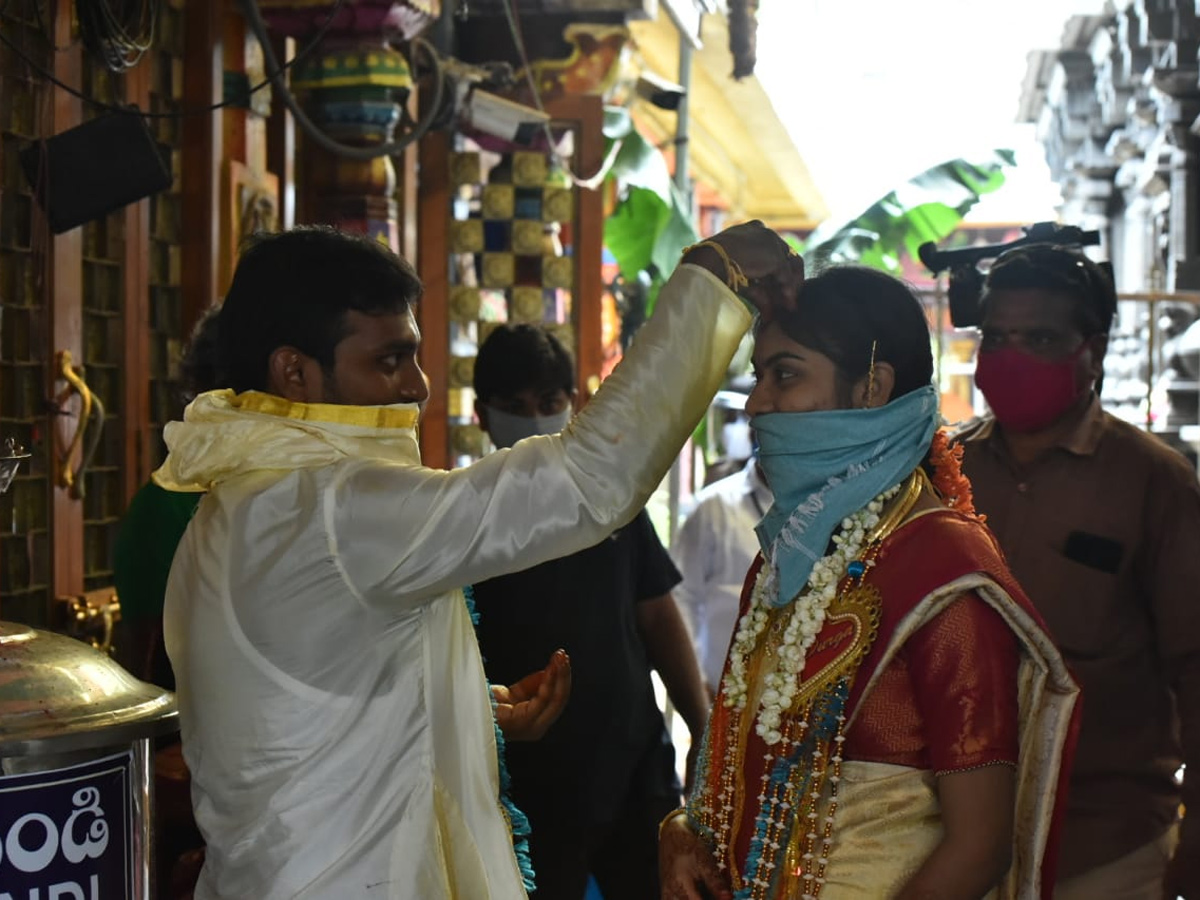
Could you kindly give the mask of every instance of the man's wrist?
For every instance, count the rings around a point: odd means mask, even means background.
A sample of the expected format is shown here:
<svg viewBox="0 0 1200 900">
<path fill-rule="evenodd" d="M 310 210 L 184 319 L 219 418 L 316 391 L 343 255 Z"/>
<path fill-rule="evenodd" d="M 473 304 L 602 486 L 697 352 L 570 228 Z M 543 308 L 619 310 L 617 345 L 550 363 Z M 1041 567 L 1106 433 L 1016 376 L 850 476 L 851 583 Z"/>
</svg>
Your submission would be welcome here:
<svg viewBox="0 0 1200 900">
<path fill-rule="evenodd" d="M 730 278 L 723 258 L 711 246 L 701 245 L 697 245 L 687 250 L 681 258 L 680 264 L 692 265 L 704 269 L 733 292 L 742 305 L 754 320 L 758 319 L 760 312 L 757 306 L 730 284 Z"/>
</svg>

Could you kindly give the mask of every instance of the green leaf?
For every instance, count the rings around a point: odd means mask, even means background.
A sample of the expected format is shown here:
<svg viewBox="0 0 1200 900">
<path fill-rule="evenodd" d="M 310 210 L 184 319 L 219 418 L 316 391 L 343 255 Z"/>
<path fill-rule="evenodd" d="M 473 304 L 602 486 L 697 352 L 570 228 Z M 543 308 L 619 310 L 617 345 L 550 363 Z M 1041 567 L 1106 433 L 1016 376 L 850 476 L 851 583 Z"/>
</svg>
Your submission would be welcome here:
<svg viewBox="0 0 1200 900">
<path fill-rule="evenodd" d="M 641 272 L 649 270 L 653 277 L 647 300 L 647 315 L 652 311 L 663 281 L 674 269 L 684 248 L 696 242 L 699 237 L 690 215 L 689 205 L 674 183 L 662 152 L 635 129 L 626 111 L 606 110 L 605 134 L 609 142 L 606 153 L 617 143 L 620 143 L 606 178 L 616 183 L 620 199 L 613 212 L 604 222 L 604 244 L 615 259 L 623 276 L 628 279 L 636 278 Z"/>
<path fill-rule="evenodd" d="M 622 275 L 631 280 L 651 265 L 657 238 L 664 228 L 669 214 L 669 207 L 655 192 L 644 188 L 631 188 L 612 214 L 605 220 L 603 232 L 605 245 L 616 260 Z"/>
<path fill-rule="evenodd" d="M 803 253 L 819 263 L 853 262 L 899 273 L 903 252 L 915 258 L 918 246 L 928 241 L 940 241 L 954 231 L 964 216 L 983 195 L 999 189 L 1005 182 L 1004 168 L 1015 164 L 1014 154 L 1008 150 L 996 150 L 979 159 L 953 159 L 927 170 L 894 189 L 856 217 L 847 221 L 828 221 L 817 228 L 805 243 Z"/>
<path fill-rule="evenodd" d="M 664 276 L 673 270 L 683 249 L 698 240 L 698 234 L 690 219 L 686 202 L 674 184 L 662 153 L 636 131 L 623 138 L 609 175 L 616 180 L 623 196 L 604 226 L 604 243 L 615 258 L 623 275 L 630 279 L 652 265 Z"/>
<path fill-rule="evenodd" d="M 699 241 L 699 234 L 691 220 L 687 210 L 686 201 L 672 183 L 667 217 L 655 241 L 652 255 L 652 259 L 660 275 L 665 278 L 674 270 L 685 248 Z"/>
<path fill-rule="evenodd" d="M 621 139 L 621 145 L 608 175 L 616 180 L 619 188 L 640 187 L 654 191 L 664 202 L 668 202 L 673 185 L 670 173 L 662 152 L 637 132 L 633 131 Z"/>
</svg>

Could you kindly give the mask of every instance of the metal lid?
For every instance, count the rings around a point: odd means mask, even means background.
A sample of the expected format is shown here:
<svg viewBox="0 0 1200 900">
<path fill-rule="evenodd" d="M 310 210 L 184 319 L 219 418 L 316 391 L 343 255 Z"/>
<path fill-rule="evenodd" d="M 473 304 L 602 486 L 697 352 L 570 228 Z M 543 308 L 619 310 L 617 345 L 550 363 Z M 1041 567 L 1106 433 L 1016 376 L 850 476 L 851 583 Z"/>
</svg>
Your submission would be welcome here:
<svg viewBox="0 0 1200 900">
<path fill-rule="evenodd" d="M 173 693 L 135 678 L 105 654 L 73 638 L 12 623 L 0 622 L 0 757 L 47 753 L 115 745 L 178 730 L 175 700 Z"/>
</svg>

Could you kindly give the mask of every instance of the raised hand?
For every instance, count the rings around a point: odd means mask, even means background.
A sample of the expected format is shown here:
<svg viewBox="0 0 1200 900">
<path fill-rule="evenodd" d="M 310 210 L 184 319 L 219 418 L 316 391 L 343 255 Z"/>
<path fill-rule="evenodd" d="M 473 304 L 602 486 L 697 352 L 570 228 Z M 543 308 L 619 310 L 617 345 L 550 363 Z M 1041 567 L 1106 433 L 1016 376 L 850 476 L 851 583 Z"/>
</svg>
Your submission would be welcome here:
<svg viewBox="0 0 1200 900">
<path fill-rule="evenodd" d="M 727 229 L 689 249 L 684 255 L 683 262 L 704 267 L 731 285 L 737 280 L 727 261 L 748 280 L 747 284 L 737 286 L 738 293 L 757 307 L 764 321 L 770 321 L 780 313 L 794 308 L 804 281 L 804 264 L 781 237 L 756 219 Z"/>
<path fill-rule="evenodd" d="M 546 668 L 529 674 L 512 686 L 491 685 L 491 689 L 496 702 L 496 720 L 506 740 L 531 741 L 540 739 L 565 708 L 571 689 L 571 669 L 569 659 L 565 651 L 560 649 L 553 653 Z"/>
</svg>

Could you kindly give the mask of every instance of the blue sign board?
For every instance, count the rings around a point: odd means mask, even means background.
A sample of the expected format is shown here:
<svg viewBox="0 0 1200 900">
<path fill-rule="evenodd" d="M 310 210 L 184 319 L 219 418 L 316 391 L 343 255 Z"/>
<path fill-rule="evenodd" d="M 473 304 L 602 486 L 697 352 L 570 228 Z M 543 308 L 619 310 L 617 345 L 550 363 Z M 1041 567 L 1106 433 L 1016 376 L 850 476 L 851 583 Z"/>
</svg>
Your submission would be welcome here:
<svg viewBox="0 0 1200 900">
<path fill-rule="evenodd" d="M 0 776 L 0 900 L 124 900 L 133 896 L 132 817 L 130 794 L 133 760 L 132 751 L 70 767 L 27 774 Z"/>
</svg>

